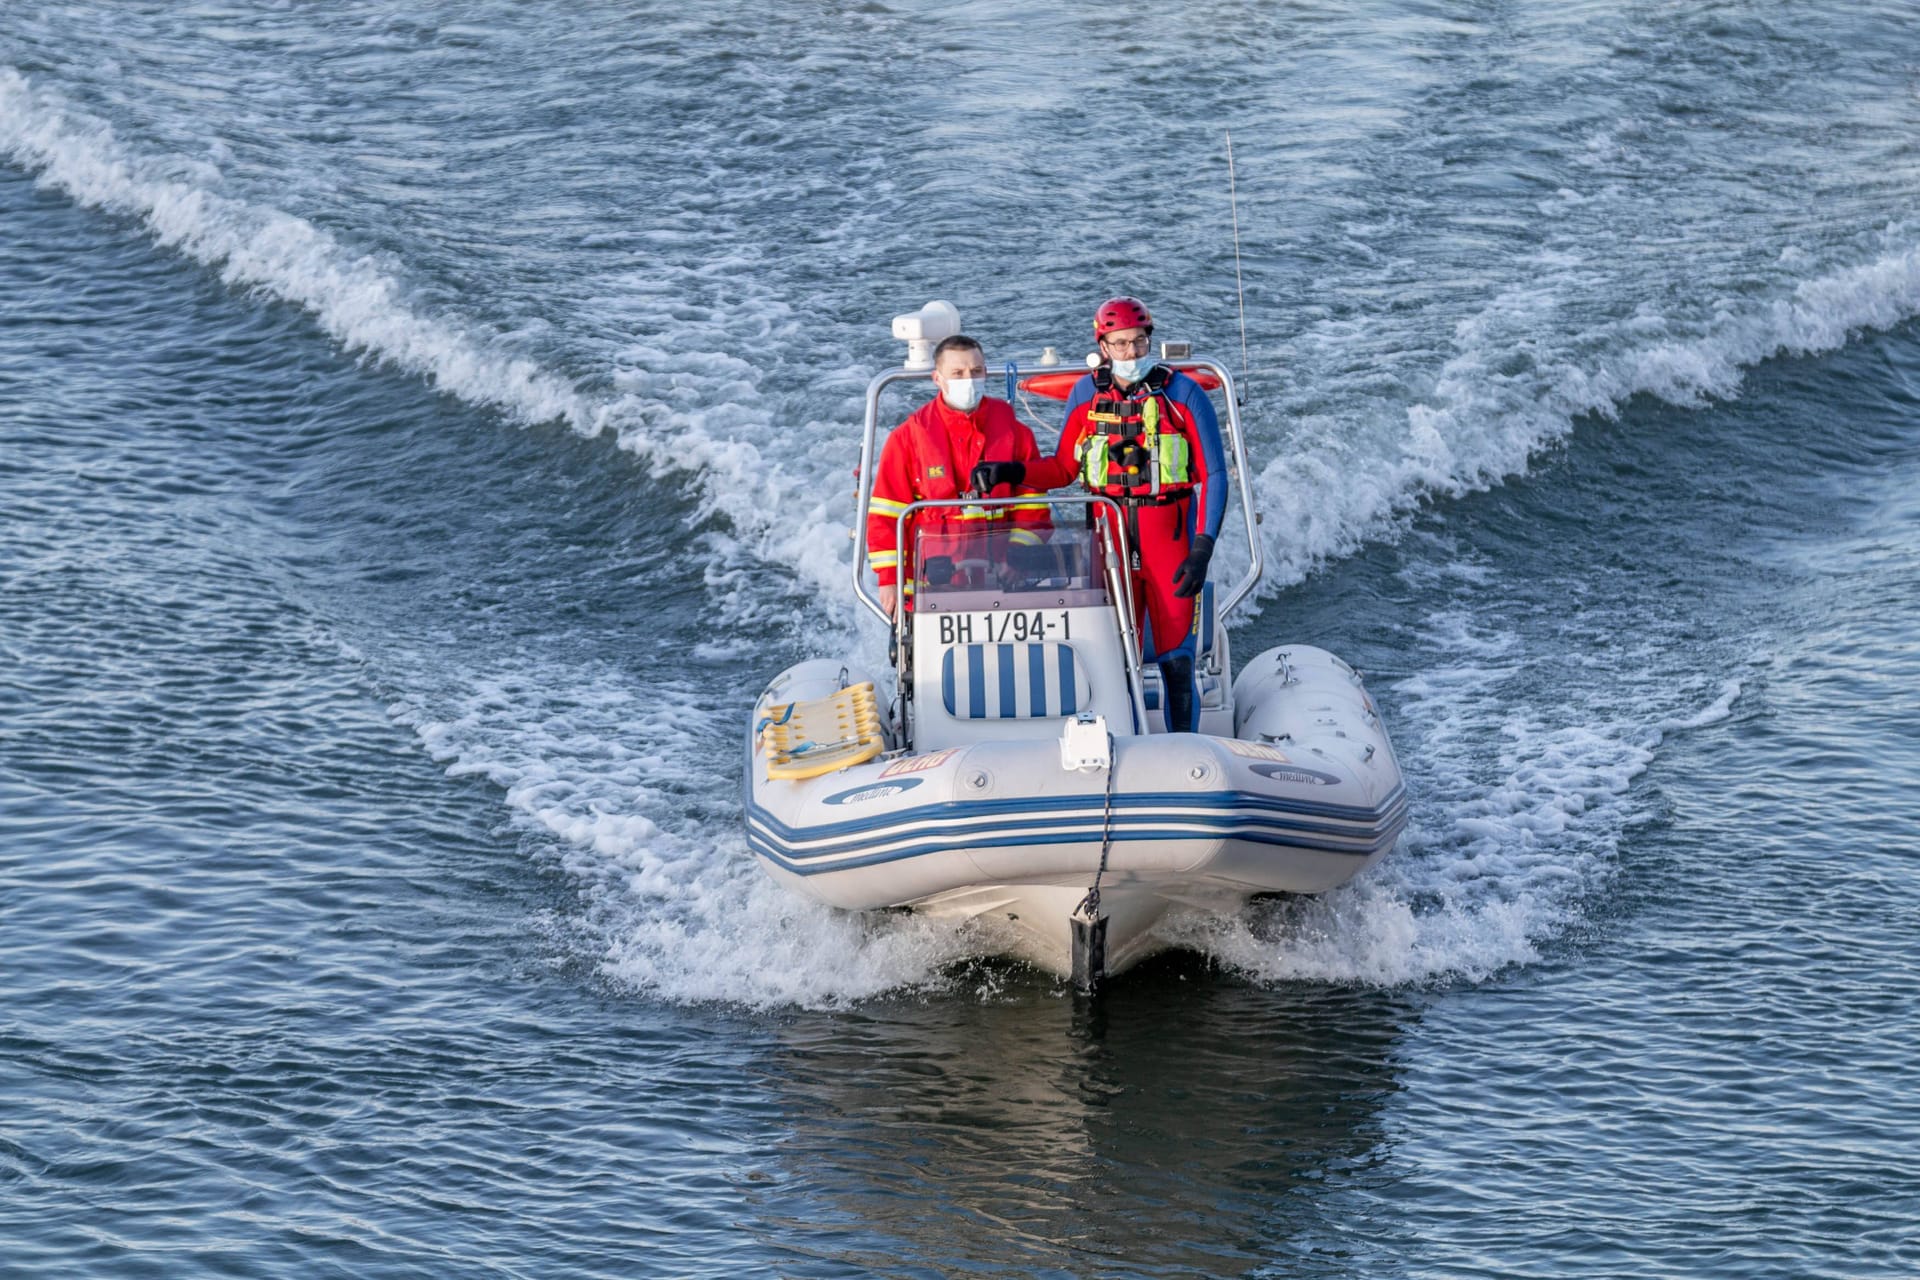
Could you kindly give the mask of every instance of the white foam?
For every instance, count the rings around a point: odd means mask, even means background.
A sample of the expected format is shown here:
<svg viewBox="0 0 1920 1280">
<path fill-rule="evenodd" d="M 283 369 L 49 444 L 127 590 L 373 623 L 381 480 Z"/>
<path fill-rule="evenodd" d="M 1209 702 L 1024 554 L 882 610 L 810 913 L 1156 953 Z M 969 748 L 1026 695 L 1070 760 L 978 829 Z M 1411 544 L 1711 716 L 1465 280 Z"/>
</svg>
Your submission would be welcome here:
<svg viewBox="0 0 1920 1280">
<path fill-rule="evenodd" d="M 1535 939 L 1562 922 L 1558 913 L 1543 913 L 1528 902 L 1491 901 L 1468 909 L 1450 901 L 1435 909 L 1415 910 L 1404 888 L 1381 876 L 1369 876 L 1324 896 L 1276 907 L 1259 906 L 1231 919 L 1185 916 L 1169 921 L 1162 933 L 1177 944 L 1205 952 L 1230 969 L 1261 982 L 1307 981 L 1387 986 L 1417 985 L 1450 979 L 1477 980 L 1538 958 Z"/>
<path fill-rule="evenodd" d="M 1586 915 L 1592 895 L 1607 884 L 1638 814 L 1630 791 L 1668 736 L 1726 720 L 1743 687 L 1737 679 L 1724 682 L 1707 705 L 1686 709 L 1701 691 L 1683 686 L 1651 697 L 1637 690 L 1639 661 L 1623 665 L 1629 684 L 1559 689 L 1561 704 L 1548 713 L 1520 709 L 1501 687 L 1517 673 L 1514 635 L 1476 625 L 1463 610 L 1442 608 L 1420 630 L 1431 656 L 1419 673 L 1396 682 L 1397 741 L 1417 743 L 1418 757 L 1404 759 L 1415 816 L 1395 854 L 1349 885 L 1321 897 L 1252 910 L 1233 920 L 1184 918 L 1168 923 L 1169 935 L 1260 981 L 1309 980 L 1386 986 L 1476 979 L 1538 959 L 1540 947 Z M 1677 714 L 1659 714 L 1660 701 L 1679 703 Z"/>
<path fill-rule="evenodd" d="M 72 108 L 57 94 L 35 86 L 13 68 L 0 66 L 0 151 L 82 205 L 141 219 L 158 243 L 219 271 L 226 283 L 259 290 L 309 311 L 328 334 L 349 350 L 362 351 L 428 378 L 436 387 L 470 402 L 501 409 L 524 421 L 563 419 L 581 427 L 593 418 L 591 407 L 566 381 L 471 337 L 471 325 L 410 308 L 402 285 L 369 256 L 353 253 L 327 232 L 298 217 L 217 194 L 220 175 L 212 160 L 184 164 L 174 157 L 142 157 L 120 143 L 109 126 Z M 168 176 L 186 170 L 191 179 Z"/>
<path fill-rule="evenodd" d="M 0 66 L 0 151 L 36 175 L 37 180 L 84 205 L 139 219 L 158 244 L 217 271 L 225 282 L 301 307 L 343 348 L 422 376 L 437 389 L 526 425 L 559 420 L 585 436 L 611 431 L 620 445 L 655 469 L 689 477 L 699 502 L 694 521 L 719 512 L 748 547 L 794 571 L 788 590 L 809 592 L 844 579 L 851 479 L 834 483 L 817 469 L 780 467 L 753 441 L 776 434 L 777 412 L 759 395 L 759 371 L 738 353 L 635 346 L 621 355 L 610 395 L 593 394 L 514 349 L 513 337 L 471 317 L 415 304 L 403 267 L 357 252 L 322 227 L 273 207 L 220 194 L 223 178 L 214 160 L 145 155 L 119 141 L 112 129 L 9 67 Z M 763 342 L 796 324 L 779 303 L 765 300 L 743 310 Z"/>
<path fill-rule="evenodd" d="M 845 430 L 844 421 L 788 423 L 746 354 L 797 342 L 802 326 L 784 299 L 744 297 L 720 332 L 738 345 L 719 352 L 652 339 L 619 354 L 607 394 L 592 393 L 515 350 L 510 337 L 477 319 L 415 304 L 401 264 L 382 263 L 302 218 L 222 194 L 217 146 L 204 158 L 142 155 L 117 139 L 112 129 L 11 68 L 0 66 L 0 150 L 82 204 L 139 218 L 159 243 L 219 271 L 223 279 L 302 307 L 341 345 L 420 375 L 445 392 L 527 423 L 560 420 L 584 434 L 612 431 L 621 446 L 657 468 L 689 476 L 699 501 L 695 520 L 721 514 L 748 554 L 788 570 L 786 595 L 827 590 L 834 624 L 850 631 L 853 615 L 837 591 L 847 571 L 852 480 L 817 461 L 770 455 L 758 442 Z M 1298 581 L 1316 565 L 1352 552 L 1436 496 L 1456 496 L 1521 474 L 1583 414 L 1613 415 L 1636 393 L 1690 406 L 1738 394 L 1745 369 L 1772 356 L 1834 350 L 1862 329 L 1885 329 L 1920 313 L 1920 255 L 1900 226 L 1889 226 L 1882 257 L 1798 283 L 1784 296 L 1716 314 L 1700 333 L 1666 336 L 1690 324 L 1641 313 L 1588 331 L 1554 332 L 1570 290 L 1599 279 L 1576 254 L 1544 250 L 1536 278 L 1512 285 L 1455 328 L 1454 351 L 1397 430 L 1359 441 L 1345 412 L 1302 416 L 1288 445 L 1256 477 L 1270 567 L 1264 593 Z M 633 274 L 615 307 L 657 307 L 677 279 L 752 267 L 723 261 L 649 266 Z M 1361 339 L 1342 321 L 1322 337 L 1337 348 Z M 763 590 L 732 598 L 750 617 L 765 610 Z M 1537 361 L 1521 376 L 1505 370 L 1516 350 Z M 816 389 L 850 372 L 808 373 Z M 1586 200 L 1568 189 L 1554 198 L 1564 208 Z"/>
<path fill-rule="evenodd" d="M 589 949 L 608 978 L 648 995 L 678 1002 L 724 1002 L 758 1008 L 781 1006 L 834 1007 L 892 990 L 940 985 L 948 968 L 977 949 L 964 929 L 915 916 L 857 915 L 827 909 L 779 888 L 756 867 L 735 816 L 712 797 L 734 792 L 739 766 L 732 724 L 718 724 L 724 710 L 695 687 L 634 688 L 614 669 L 570 669 L 550 662 L 495 672 L 438 697 L 459 701 L 455 714 L 437 718 L 420 696 L 389 708 L 454 775 L 481 775 L 498 785 L 526 828 L 553 837 L 556 861 L 580 888 L 585 928 L 570 941 Z"/>
<path fill-rule="evenodd" d="M 732 624 L 791 616 L 794 595 L 823 590 L 816 633 L 823 648 L 857 643 L 845 593 L 852 478 L 825 460 L 774 449 L 846 429 L 834 415 L 857 405 L 862 372 L 808 370 L 816 407 L 799 419 L 748 355 L 800 346 L 803 326 L 783 300 L 759 296 L 726 320 L 628 346 L 594 393 L 516 350 L 512 336 L 473 317 L 418 304 L 401 263 L 378 259 L 286 211 L 223 194 L 219 147 L 198 158 L 142 155 L 97 121 L 10 68 L 0 68 L 0 151 L 78 202 L 141 220 L 156 241 L 246 287 L 305 309 L 335 341 L 525 424 L 560 420 L 583 434 L 607 432 L 636 457 L 691 478 L 698 522 L 722 515 L 726 527 L 699 534 L 708 597 Z M 970 947 L 965 934 L 911 918 L 856 918 L 818 908 L 777 888 L 752 864 L 731 801 L 739 767 L 729 724 L 715 735 L 686 728 L 731 715 L 732 703 L 696 688 L 623 688 L 619 674 L 546 668 L 482 675 L 394 709 L 451 770 L 490 777 L 529 827 L 551 834 L 585 897 L 604 969 L 618 980 L 668 999 L 829 1005 L 932 982 Z M 1570 721 L 1516 710 L 1498 688 L 1520 660 L 1516 639 L 1463 608 L 1434 612 L 1418 631 L 1433 658 L 1394 688 L 1419 751 L 1416 820 L 1397 855 L 1357 883 L 1320 900 L 1236 920 L 1175 923 L 1229 964 L 1260 977 L 1395 983 L 1482 975 L 1532 960 L 1607 875 L 1631 810 L 1624 797 L 1665 736 L 1729 716 L 1740 687 L 1730 681 L 1705 708 L 1642 720 L 1598 707 Z M 1357 433 L 1344 403 L 1295 418 L 1288 447 L 1256 476 L 1273 591 L 1384 533 L 1424 504 L 1519 476 L 1586 413 L 1612 417 L 1636 393 L 1691 407 L 1739 394 L 1746 369 L 1773 356 L 1835 350 L 1861 329 L 1885 329 L 1920 314 L 1920 253 L 1894 225 L 1873 260 L 1780 286 L 1778 296 L 1668 317 L 1645 308 L 1597 326 L 1569 322 L 1566 299 L 1598 280 L 1581 251 L 1543 248 L 1532 271 L 1453 329 L 1451 353 L 1398 418 Z M 750 280 L 752 263 L 651 264 L 630 281 L 630 308 L 669 298 L 681 277 L 724 268 Z M 1566 188 L 1541 207 L 1561 220 L 1618 193 Z M 1365 353 L 1368 335 L 1346 320 L 1324 331 L 1327 346 Z M 723 636 L 702 647 L 709 660 L 738 652 Z M 1589 145 L 1603 161 L 1621 145 L 1605 135 Z M 1806 255 L 1787 249 L 1780 266 L 1800 270 Z M 1486 570 L 1458 574 L 1486 588 Z"/>
<path fill-rule="evenodd" d="M 1727 679 L 1722 684 L 1719 694 L 1710 704 L 1693 714 L 1665 719 L 1659 722 L 1654 731 L 1661 738 L 1671 733 L 1697 729 L 1725 721 L 1731 717 L 1734 704 L 1744 690 L 1744 683 L 1737 679 Z"/>
<path fill-rule="evenodd" d="M 1600 280 L 1574 256 L 1564 256 L 1529 283 L 1511 286 L 1454 329 L 1454 348 L 1424 397 L 1400 410 L 1404 425 L 1367 434 L 1346 415 L 1304 415 L 1294 424 L 1292 440 L 1256 477 L 1270 568 L 1263 595 L 1297 582 L 1322 563 L 1350 554 L 1436 497 L 1457 497 L 1526 473 L 1533 459 L 1567 437 L 1583 414 L 1613 419 L 1630 399 L 1643 393 L 1688 408 L 1739 396 L 1747 369 L 1772 358 L 1834 352 L 1862 331 L 1889 329 L 1920 314 L 1920 250 L 1906 226 L 1884 227 L 1877 258 L 1795 283 L 1785 282 L 1781 296 L 1736 306 L 1712 303 L 1702 316 L 1663 316 L 1644 309 L 1586 330 L 1563 328 L 1567 299 Z"/>
<path fill-rule="evenodd" d="M 979 950 L 968 931 L 910 916 L 856 916 L 813 905 L 770 882 L 747 851 L 732 800 L 738 770 L 736 727 L 724 722 L 729 694 L 690 682 L 643 686 L 618 669 L 528 659 L 392 708 L 451 773 L 487 776 L 581 892 L 581 925 L 567 941 L 586 950 L 608 978 L 658 999 L 756 1006 L 838 1007 L 897 989 L 950 987 L 953 966 Z M 1650 701 L 1633 691 L 1632 665 L 1601 669 L 1593 688 L 1566 688 L 1550 712 L 1519 708 L 1505 686 L 1529 668 L 1520 637 L 1450 603 L 1421 620 L 1417 672 L 1393 683 L 1397 730 L 1415 793 L 1415 819 L 1394 856 L 1352 885 L 1317 899 L 1255 909 L 1235 919 L 1175 918 L 1168 935 L 1259 981 L 1324 981 L 1385 985 L 1476 979 L 1538 958 L 1539 949 L 1586 915 L 1593 894 L 1607 883 L 1637 812 L 1629 791 L 1667 738 L 1729 717 L 1742 686 L 1673 689 Z M 1464 597 L 1498 590 L 1484 571 L 1455 576 Z"/>
</svg>

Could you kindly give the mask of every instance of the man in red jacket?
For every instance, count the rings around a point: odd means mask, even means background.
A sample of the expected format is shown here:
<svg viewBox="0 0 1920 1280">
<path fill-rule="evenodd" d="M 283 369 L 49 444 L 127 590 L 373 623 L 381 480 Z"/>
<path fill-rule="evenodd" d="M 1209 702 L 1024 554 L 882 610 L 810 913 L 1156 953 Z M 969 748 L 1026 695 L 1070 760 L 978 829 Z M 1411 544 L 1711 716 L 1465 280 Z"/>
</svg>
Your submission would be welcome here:
<svg viewBox="0 0 1920 1280">
<path fill-rule="evenodd" d="M 932 379 L 940 394 L 907 418 L 885 441 L 876 471 L 868 513 L 869 562 L 877 576 L 881 603 L 891 617 L 896 611 L 903 549 L 896 542 L 896 519 L 910 504 L 918 500 L 975 497 L 1010 497 L 1033 490 L 1005 484 L 969 495 L 967 491 L 977 467 L 983 462 L 1032 462 L 1040 457 L 1031 430 L 1017 420 L 1008 402 L 985 396 L 986 366 L 982 346 L 971 337 L 955 334 L 935 347 Z M 916 530 L 960 533 L 980 527 L 1009 530 L 1011 542 L 1040 543 L 1036 528 L 1045 527 L 1047 508 L 1042 502 L 1030 507 L 934 508 L 918 513 L 908 527 L 909 546 Z M 937 554 L 938 543 L 922 539 L 922 550 Z"/>
</svg>

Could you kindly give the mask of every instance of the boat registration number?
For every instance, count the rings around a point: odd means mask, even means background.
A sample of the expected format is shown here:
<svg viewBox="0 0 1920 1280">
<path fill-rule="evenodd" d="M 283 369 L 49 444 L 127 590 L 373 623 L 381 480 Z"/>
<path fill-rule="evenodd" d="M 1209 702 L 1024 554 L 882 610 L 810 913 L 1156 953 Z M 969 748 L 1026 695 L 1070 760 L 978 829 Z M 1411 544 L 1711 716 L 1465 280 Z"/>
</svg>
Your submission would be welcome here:
<svg viewBox="0 0 1920 1280">
<path fill-rule="evenodd" d="M 939 642 L 944 645 L 986 643 L 1059 641 L 1070 639 L 1070 610 L 1048 610 L 999 611 L 946 614 L 939 617 Z"/>
</svg>

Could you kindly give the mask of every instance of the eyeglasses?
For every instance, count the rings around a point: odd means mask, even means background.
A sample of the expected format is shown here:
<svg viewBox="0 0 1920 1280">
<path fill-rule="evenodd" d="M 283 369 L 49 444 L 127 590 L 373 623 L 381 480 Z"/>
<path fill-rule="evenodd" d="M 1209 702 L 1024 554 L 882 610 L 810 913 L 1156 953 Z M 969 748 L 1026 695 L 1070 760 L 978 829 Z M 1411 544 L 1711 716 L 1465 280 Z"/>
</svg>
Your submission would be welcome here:
<svg viewBox="0 0 1920 1280">
<path fill-rule="evenodd" d="M 1151 339 L 1149 335 L 1141 335 L 1135 338 L 1126 339 L 1109 336 L 1101 339 L 1101 345 L 1109 350 L 1130 354 L 1144 354 L 1151 349 Z"/>
</svg>

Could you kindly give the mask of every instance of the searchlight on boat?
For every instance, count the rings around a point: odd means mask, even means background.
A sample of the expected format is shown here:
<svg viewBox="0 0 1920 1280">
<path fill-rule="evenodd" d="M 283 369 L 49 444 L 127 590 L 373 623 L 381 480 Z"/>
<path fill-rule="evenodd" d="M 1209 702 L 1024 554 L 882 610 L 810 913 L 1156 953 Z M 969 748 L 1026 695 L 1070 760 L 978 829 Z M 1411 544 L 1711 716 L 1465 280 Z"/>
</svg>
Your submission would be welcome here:
<svg viewBox="0 0 1920 1280">
<path fill-rule="evenodd" d="M 939 342 L 961 332 L 960 314 L 953 304 L 944 300 L 935 300 L 925 304 L 919 311 L 894 317 L 892 324 L 892 336 L 909 344 L 903 368 L 909 370 L 927 370 L 933 367 L 932 350 Z"/>
</svg>

